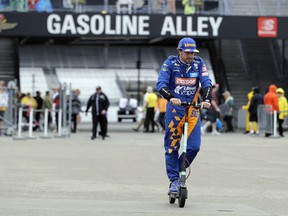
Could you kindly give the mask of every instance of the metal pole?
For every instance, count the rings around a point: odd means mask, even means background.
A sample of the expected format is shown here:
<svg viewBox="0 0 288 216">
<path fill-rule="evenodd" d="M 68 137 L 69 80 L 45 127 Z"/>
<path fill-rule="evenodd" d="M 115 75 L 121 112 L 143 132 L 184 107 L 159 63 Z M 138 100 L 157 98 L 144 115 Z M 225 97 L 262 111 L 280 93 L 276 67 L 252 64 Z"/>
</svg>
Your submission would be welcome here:
<svg viewBox="0 0 288 216">
<path fill-rule="evenodd" d="M 71 130 L 71 126 L 72 114 L 72 95 L 71 86 L 71 82 L 69 85 L 69 105 L 68 103 L 69 108 L 68 113 L 69 115 L 68 119 L 69 121 L 68 125 L 68 129 L 67 134 L 70 139 Z"/>
<path fill-rule="evenodd" d="M 285 74 L 285 39 L 283 39 L 282 42 L 282 75 L 284 78 Z"/>
<path fill-rule="evenodd" d="M 32 96 L 35 95 L 35 74 L 32 74 L 32 90 L 31 94 Z"/>
<path fill-rule="evenodd" d="M 13 112 L 14 104 L 13 106 L 14 98 L 14 93 L 15 89 L 13 88 L 7 88 L 8 96 L 8 105 L 7 116 L 7 120 L 13 124 Z"/>
<path fill-rule="evenodd" d="M 28 138 L 30 139 L 34 139 L 36 138 L 32 136 L 33 126 L 33 108 L 31 108 L 29 112 L 29 131 Z"/>
<path fill-rule="evenodd" d="M 19 108 L 18 117 L 18 133 L 17 137 L 13 137 L 14 140 L 24 140 L 25 138 L 21 136 L 22 130 L 22 117 L 23 111 L 22 107 Z"/>
<path fill-rule="evenodd" d="M 48 136 L 48 113 L 49 111 L 46 107 L 44 114 L 44 135 L 40 137 L 43 138 L 52 138 Z"/>
<path fill-rule="evenodd" d="M 108 12 L 108 0 L 104 0 L 104 10 L 107 14 Z"/>
<path fill-rule="evenodd" d="M 277 112 L 278 111 L 274 110 L 274 116 L 273 121 L 274 119 L 273 130 L 273 136 L 276 137 L 277 135 Z"/>
<path fill-rule="evenodd" d="M 223 81 L 222 66 L 222 60 L 221 62 L 222 56 L 222 49 L 221 51 L 222 47 L 222 42 L 220 38 L 218 41 L 218 74 L 220 75 L 220 79 L 219 79 L 221 83 L 220 84 L 220 88 L 222 84 L 223 86 Z M 216 83 L 216 80 L 215 81 Z"/>
<path fill-rule="evenodd" d="M 140 77 L 141 69 L 140 71 L 141 67 L 141 48 L 139 48 L 138 51 L 138 59 L 136 63 L 136 66 L 138 70 L 137 83 L 137 95 L 138 105 L 140 102 Z"/>
<path fill-rule="evenodd" d="M 66 136 L 67 132 L 67 113 L 68 115 L 67 108 L 67 94 L 66 96 L 67 85 L 65 82 L 63 86 L 62 97 L 62 117 L 63 127 L 61 127 L 65 130 L 62 130 L 62 135 L 63 133 L 64 131 Z"/>
<path fill-rule="evenodd" d="M 22 120 L 23 116 L 21 115 L 23 115 L 23 111 L 21 107 L 19 110 L 18 126 L 18 137 L 21 137 L 22 127 Z"/>
<path fill-rule="evenodd" d="M 62 135 L 62 111 L 61 107 L 58 111 L 58 136 L 61 137 Z"/>
</svg>

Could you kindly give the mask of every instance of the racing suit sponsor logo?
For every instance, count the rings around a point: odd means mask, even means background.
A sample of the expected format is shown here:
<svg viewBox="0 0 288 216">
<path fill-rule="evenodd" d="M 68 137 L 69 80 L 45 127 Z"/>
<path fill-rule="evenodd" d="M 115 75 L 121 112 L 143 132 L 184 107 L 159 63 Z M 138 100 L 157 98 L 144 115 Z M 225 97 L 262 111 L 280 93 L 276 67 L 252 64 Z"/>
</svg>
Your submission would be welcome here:
<svg viewBox="0 0 288 216">
<path fill-rule="evenodd" d="M 196 117 L 196 119 L 199 115 L 199 110 L 192 110 L 190 117 Z"/>
<path fill-rule="evenodd" d="M 190 77 L 194 78 L 198 77 L 198 73 L 196 72 L 194 73 L 190 73 Z"/>
<path fill-rule="evenodd" d="M 196 83 L 196 78 L 181 78 L 177 77 L 175 81 L 176 84 L 188 86 L 194 86 Z"/>
<path fill-rule="evenodd" d="M 184 47 L 195 47 L 196 45 L 195 44 L 185 43 L 184 42 Z"/>
<path fill-rule="evenodd" d="M 204 72 L 203 71 L 202 76 L 208 76 L 210 74 L 208 72 Z"/>
<path fill-rule="evenodd" d="M 186 96 L 190 96 L 195 94 L 196 90 L 196 86 L 190 87 L 192 86 L 182 86 L 178 85 L 174 90 L 175 93 Z"/>
<path fill-rule="evenodd" d="M 168 71 L 168 66 L 165 64 L 164 64 L 161 69 L 161 71 Z"/>
<path fill-rule="evenodd" d="M 196 63 L 194 63 L 194 66 L 195 70 L 198 70 L 198 64 Z"/>
</svg>

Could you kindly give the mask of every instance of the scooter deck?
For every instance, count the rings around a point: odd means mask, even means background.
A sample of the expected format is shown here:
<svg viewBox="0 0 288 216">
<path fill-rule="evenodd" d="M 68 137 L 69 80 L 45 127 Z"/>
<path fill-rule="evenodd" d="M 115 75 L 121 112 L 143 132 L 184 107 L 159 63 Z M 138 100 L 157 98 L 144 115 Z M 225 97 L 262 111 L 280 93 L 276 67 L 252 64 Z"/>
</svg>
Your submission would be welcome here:
<svg viewBox="0 0 288 216">
<path fill-rule="evenodd" d="M 169 190 L 168 195 L 170 198 L 178 199 L 179 197 L 179 193 L 177 192 L 170 192 Z"/>
<path fill-rule="evenodd" d="M 167 193 L 170 198 L 178 199 L 180 196 L 180 187 L 179 187 L 177 192 L 172 192 L 168 191 L 168 193 Z M 188 191 L 186 187 L 185 187 L 181 187 L 181 189 L 186 189 L 188 193 Z"/>
</svg>

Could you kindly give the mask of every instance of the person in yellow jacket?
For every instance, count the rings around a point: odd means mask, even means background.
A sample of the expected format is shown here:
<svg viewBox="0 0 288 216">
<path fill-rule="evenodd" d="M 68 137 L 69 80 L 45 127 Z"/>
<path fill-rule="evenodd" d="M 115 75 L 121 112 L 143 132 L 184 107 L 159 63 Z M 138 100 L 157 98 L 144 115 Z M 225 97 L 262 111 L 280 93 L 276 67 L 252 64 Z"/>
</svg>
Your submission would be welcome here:
<svg viewBox="0 0 288 216">
<path fill-rule="evenodd" d="M 284 90 L 281 88 L 277 88 L 276 92 L 277 92 L 278 99 L 279 111 L 279 119 L 278 117 L 279 123 L 279 135 L 282 137 L 284 137 L 283 132 L 283 126 L 282 126 L 285 119 L 288 114 L 288 108 L 287 99 L 286 99 Z"/>
<path fill-rule="evenodd" d="M 31 98 L 31 94 L 28 92 L 21 100 L 21 105 L 24 107 L 34 108 L 34 110 L 37 106 L 37 103 L 35 99 L 32 97 Z"/>
<path fill-rule="evenodd" d="M 29 112 L 31 108 L 35 109 L 37 106 L 38 105 L 35 99 L 31 96 L 30 92 L 28 92 L 21 100 L 21 105 L 24 109 L 28 109 L 29 110 L 25 110 L 23 116 L 27 121 L 28 123 L 29 121 Z"/>
<path fill-rule="evenodd" d="M 154 128 L 155 124 L 154 122 L 155 110 L 155 106 L 157 105 L 158 97 L 153 91 L 153 87 L 149 86 L 148 85 L 147 90 L 148 94 L 146 98 L 146 112 L 145 127 L 145 131 L 143 132 L 155 132 Z M 149 131 L 149 125 L 153 126 L 152 127 L 151 131 Z"/>
<path fill-rule="evenodd" d="M 246 116 L 245 120 L 246 124 L 246 129 L 245 134 L 250 132 L 250 121 L 249 123 L 250 114 L 248 110 L 250 106 L 251 101 L 254 94 L 253 88 L 252 87 L 252 91 L 250 91 L 247 95 L 248 101 L 246 105 L 242 106 L 242 109 L 246 111 Z M 257 123 L 255 122 L 253 122 L 253 131 L 256 131 L 257 129 Z"/>
<path fill-rule="evenodd" d="M 192 15 L 196 13 L 202 9 L 203 5 L 203 1 L 201 0 L 182 0 L 182 4 L 184 7 L 184 14 L 187 15 Z"/>
</svg>

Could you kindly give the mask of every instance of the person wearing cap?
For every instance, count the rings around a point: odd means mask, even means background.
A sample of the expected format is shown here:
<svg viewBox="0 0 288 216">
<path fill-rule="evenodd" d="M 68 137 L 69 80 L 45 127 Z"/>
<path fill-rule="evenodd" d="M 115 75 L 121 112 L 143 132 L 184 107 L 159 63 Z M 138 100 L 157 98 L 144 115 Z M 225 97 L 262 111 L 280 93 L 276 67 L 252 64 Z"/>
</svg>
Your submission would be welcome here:
<svg viewBox="0 0 288 216">
<path fill-rule="evenodd" d="M 158 92 L 168 101 L 165 118 L 165 130 L 164 144 L 166 164 L 166 169 L 167 175 L 170 181 L 170 186 L 169 193 L 177 193 L 179 182 L 179 173 L 182 160 L 182 156 L 179 157 L 180 140 L 183 134 L 184 116 L 184 108 L 181 104 L 181 102 L 185 102 L 198 101 L 198 94 L 199 84 L 201 84 L 203 95 L 203 102 L 201 102 L 202 108 L 209 108 L 211 105 L 211 96 L 212 84 L 205 64 L 203 59 L 194 55 L 200 51 L 197 51 L 196 42 L 191 38 L 184 38 L 179 41 L 177 49 L 179 55 L 175 56 L 169 56 L 162 65 L 158 76 L 157 87 Z M 201 137 L 201 126 L 199 110 L 189 107 L 189 113 L 193 111 L 193 116 L 189 117 L 188 127 L 187 148 L 187 168 L 190 165 L 196 156 L 200 148 Z"/>
<path fill-rule="evenodd" d="M 285 119 L 288 114 L 288 108 L 287 99 L 286 99 L 284 90 L 281 88 L 277 88 L 276 92 L 277 92 L 278 99 L 279 111 L 278 123 L 279 129 L 279 135 L 282 137 L 284 137 L 283 132 L 283 123 Z"/>
<path fill-rule="evenodd" d="M 97 85 L 96 90 L 96 92 L 92 95 L 90 97 L 87 103 L 86 112 L 86 116 L 90 107 L 92 106 L 92 121 L 93 125 L 92 130 L 92 135 L 91 139 L 93 140 L 96 138 L 97 128 L 98 122 L 99 122 L 101 130 L 101 135 L 103 140 L 104 140 L 107 134 L 107 123 L 108 125 L 107 116 L 107 111 L 109 107 L 110 103 L 108 97 L 102 91 L 101 87 Z"/>
</svg>

